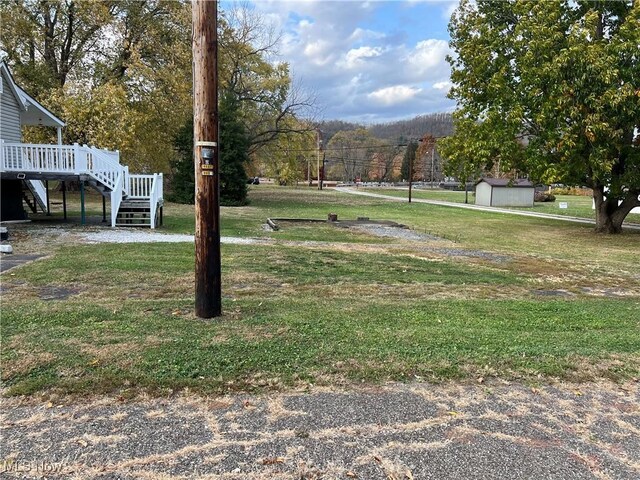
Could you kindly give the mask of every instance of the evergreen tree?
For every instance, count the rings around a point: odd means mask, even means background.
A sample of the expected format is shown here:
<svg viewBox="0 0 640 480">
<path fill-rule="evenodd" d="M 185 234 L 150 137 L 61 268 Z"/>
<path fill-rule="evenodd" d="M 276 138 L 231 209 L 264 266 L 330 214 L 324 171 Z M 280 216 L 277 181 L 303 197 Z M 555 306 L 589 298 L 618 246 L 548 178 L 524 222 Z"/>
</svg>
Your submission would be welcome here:
<svg viewBox="0 0 640 480">
<path fill-rule="evenodd" d="M 245 167 L 249 160 L 250 139 L 240 118 L 240 105 L 236 97 L 231 93 L 226 92 L 222 95 L 219 114 L 220 124 L 220 150 L 219 154 L 220 168 L 220 201 L 222 205 L 234 206 L 245 205 L 247 201 L 247 178 Z"/>
<path fill-rule="evenodd" d="M 404 155 L 402 164 L 401 169 L 401 173 L 403 180 L 408 181 L 412 178 L 415 171 L 415 166 L 416 152 L 419 145 L 415 142 L 410 142 L 408 145 Z M 410 173 L 410 164 L 414 165 L 413 166 L 413 172 Z"/>
<path fill-rule="evenodd" d="M 233 206 L 245 205 L 247 201 L 247 176 L 245 172 L 245 165 L 248 160 L 249 138 L 242 123 L 239 119 L 239 103 L 229 94 L 224 94 L 221 99 L 219 115 L 220 123 L 219 155 L 220 191 L 220 205 Z M 195 200 L 195 185 L 193 151 L 193 122 L 191 118 L 180 130 L 173 141 L 180 159 L 173 163 L 173 178 L 171 184 L 171 194 L 166 197 L 172 202 L 193 204 Z"/>
<path fill-rule="evenodd" d="M 167 197 L 169 201 L 178 203 L 191 204 L 195 204 L 195 175 L 193 157 L 193 120 L 192 118 L 181 127 L 174 139 L 174 146 L 180 159 L 172 163 L 172 173 L 171 190 Z"/>
</svg>

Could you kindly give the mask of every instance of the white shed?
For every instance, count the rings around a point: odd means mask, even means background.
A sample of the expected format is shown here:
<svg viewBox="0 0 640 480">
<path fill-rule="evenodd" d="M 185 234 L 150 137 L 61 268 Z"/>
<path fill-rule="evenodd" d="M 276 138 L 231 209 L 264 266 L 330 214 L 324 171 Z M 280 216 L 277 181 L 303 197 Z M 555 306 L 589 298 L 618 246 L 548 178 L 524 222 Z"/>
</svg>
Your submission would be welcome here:
<svg viewBox="0 0 640 480">
<path fill-rule="evenodd" d="M 475 196 L 475 203 L 478 205 L 498 207 L 532 207 L 534 204 L 534 185 L 528 180 L 499 179 L 491 178 L 484 178 L 476 183 Z"/>
</svg>

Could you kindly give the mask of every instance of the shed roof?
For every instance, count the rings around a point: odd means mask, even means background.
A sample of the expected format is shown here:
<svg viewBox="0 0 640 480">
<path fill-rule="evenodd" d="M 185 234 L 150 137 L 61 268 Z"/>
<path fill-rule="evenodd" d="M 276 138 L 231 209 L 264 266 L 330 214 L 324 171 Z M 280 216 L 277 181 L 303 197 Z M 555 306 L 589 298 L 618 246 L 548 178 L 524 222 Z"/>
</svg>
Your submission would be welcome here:
<svg viewBox="0 0 640 480">
<path fill-rule="evenodd" d="M 483 178 L 477 182 L 476 185 L 482 182 L 485 182 L 493 187 L 500 188 L 533 188 L 534 186 L 532 182 L 526 179 L 488 178 Z"/>
</svg>

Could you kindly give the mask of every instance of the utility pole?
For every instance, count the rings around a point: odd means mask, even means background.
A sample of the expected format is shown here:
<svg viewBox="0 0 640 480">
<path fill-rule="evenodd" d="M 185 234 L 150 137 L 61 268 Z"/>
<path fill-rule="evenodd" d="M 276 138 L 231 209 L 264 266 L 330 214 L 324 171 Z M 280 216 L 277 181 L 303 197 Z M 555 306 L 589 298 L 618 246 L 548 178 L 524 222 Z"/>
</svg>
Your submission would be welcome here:
<svg viewBox="0 0 640 480">
<path fill-rule="evenodd" d="M 410 155 L 409 158 L 409 187 L 408 202 L 411 203 L 412 199 L 412 189 L 413 169 L 413 159 L 414 155 Z"/>
<path fill-rule="evenodd" d="M 320 151 L 322 142 L 321 137 L 321 132 L 319 128 L 317 130 L 317 168 L 318 190 L 322 190 L 321 176 L 320 157 Z"/>
<path fill-rule="evenodd" d="M 201 318 L 210 318 L 220 316 L 222 312 L 221 303 L 221 262 L 220 255 L 218 133 L 217 52 L 218 48 L 217 33 L 217 1 L 194 0 L 192 6 L 192 21 L 193 35 L 192 42 L 193 64 L 195 194 L 195 314 Z"/>
</svg>

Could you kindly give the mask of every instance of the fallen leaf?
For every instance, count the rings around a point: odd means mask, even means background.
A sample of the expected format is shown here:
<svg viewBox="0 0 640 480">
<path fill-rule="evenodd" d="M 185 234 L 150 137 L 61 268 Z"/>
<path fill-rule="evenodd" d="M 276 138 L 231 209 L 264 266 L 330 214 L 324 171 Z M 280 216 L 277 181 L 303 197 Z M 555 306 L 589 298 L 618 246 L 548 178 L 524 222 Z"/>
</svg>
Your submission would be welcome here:
<svg viewBox="0 0 640 480">
<path fill-rule="evenodd" d="M 451 411 L 447 412 L 447 413 L 452 416 L 456 416 L 460 414 L 460 412 L 454 411 Z"/>
<path fill-rule="evenodd" d="M 584 394 L 581 391 L 577 390 L 575 390 L 574 393 L 576 396 L 581 396 Z"/>
<path fill-rule="evenodd" d="M 357 474 L 351 471 L 347 471 L 345 474 L 347 477 L 352 478 L 357 478 Z"/>
<path fill-rule="evenodd" d="M 265 465 L 281 464 L 285 462 L 285 458 L 283 457 L 273 457 L 271 458 L 266 458 L 262 460 L 262 464 Z"/>
<path fill-rule="evenodd" d="M 81 445 L 82 447 L 86 447 L 88 446 L 88 442 L 84 441 L 86 440 L 79 439 L 78 441 L 77 439 L 77 443 Z"/>
<path fill-rule="evenodd" d="M 46 408 L 49 409 L 53 407 L 55 405 L 51 402 L 49 402 L 46 404 Z"/>
</svg>

